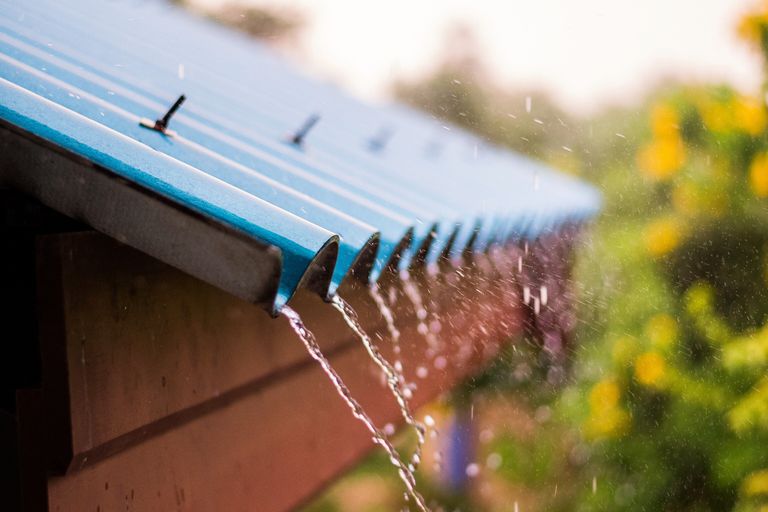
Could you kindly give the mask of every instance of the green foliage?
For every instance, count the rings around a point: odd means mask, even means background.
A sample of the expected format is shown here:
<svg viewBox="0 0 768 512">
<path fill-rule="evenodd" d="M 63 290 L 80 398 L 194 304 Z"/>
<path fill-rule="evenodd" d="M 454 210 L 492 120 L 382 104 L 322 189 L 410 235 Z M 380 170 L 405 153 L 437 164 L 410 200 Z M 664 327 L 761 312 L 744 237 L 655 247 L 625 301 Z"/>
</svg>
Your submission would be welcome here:
<svg viewBox="0 0 768 512">
<path fill-rule="evenodd" d="M 537 443 L 531 444 L 517 440 L 509 436 L 501 436 L 488 448 L 493 452 L 498 454 L 503 461 L 498 470 L 500 475 L 513 481 L 522 483 L 528 486 L 538 486 L 545 482 L 549 482 L 552 477 L 555 467 L 556 447 L 549 443 Z"/>
</svg>

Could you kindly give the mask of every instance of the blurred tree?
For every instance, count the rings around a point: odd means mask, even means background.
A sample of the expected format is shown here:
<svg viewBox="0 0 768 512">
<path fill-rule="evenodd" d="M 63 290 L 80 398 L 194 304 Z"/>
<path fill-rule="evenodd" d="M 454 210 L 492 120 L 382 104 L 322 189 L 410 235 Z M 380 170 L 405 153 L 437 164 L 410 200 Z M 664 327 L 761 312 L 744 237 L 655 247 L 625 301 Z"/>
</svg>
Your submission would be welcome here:
<svg viewBox="0 0 768 512">
<path fill-rule="evenodd" d="M 632 179 L 638 193 L 654 198 L 638 215 L 634 225 L 621 218 L 602 220 L 597 236 L 602 254 L 582 261 L 585 282 L 613 272 L 623 281 L 599 291 L 608 304 L 596 324 L 583 332 L 582 340 L 598 349 L 582 348 L 574 390 L 589 390 L 590 404 L 570 409 L 575 418 L 582 416 L 584 431 L 595 447 L 586 471 L 600 474 L 606 493 L 583 493 L 579 501 L 582 510 L 714 510 L 763 511 L 768 505 L 768 369 L 768 273 L 768 223 L 765 200 L 768 195 L 767 116 L 764 98 L 745 95 L 726 87 L 677 87 L 658 93 L 650 109 L 644 143 L 637 150 L 636 168 L 640 179 Z M 746 16 L 740 30 L 765 56 L 768 21 L 768 4 L 763 4 L 757 12 Z M 593 427 L 611 425 L 604 405 L 596 407 L 592 400 L 608 386 L 616 386 L 610 401 L 598 400 L 622 411 L 629 420 L 621 429 Z M 632 488 L 631 498 L 621 490 Z M 608 188 L 609 201 L 615 190 Z"/>
<path fill-rule="evenodd" d="M 211 17 L 221 23 L 238 29 L 255 38 L 269 40 L 283 40 L 295 38 L 304 24 L 304 20 L 298 11 L 289 8 L 259 7 L 236 3 L 227 3 L 210 13 Z"/>
<path fill-rule="evenodd" d="M 299 11 L 286 7 L 256 6 L 237 1 L 223 3 L 216 7 L 204 6 L 193 0 L 164 0 L 169 3 L 186 8 L 194 12 L 198 12 L 220 23 L 234 28 L 243 32 L 252 37 L 270 42 L 288 42 L 294 40 L 304 26 L 304 19 Z"/>
<path fill-rule="evenodd" d="M 557 106 L 543 92 L 508 92 L 492 84 L 480 55 L 479 45 L 472 29 L 461 23 L 449 30 L 443 46 L 443 55 L 436 69 L 425 79 L 414 82 L 399 82 L 394 85 L 395 96 L 408 104 L 475 132 L 491 142 L 502 144 L 535 157 L 544 158 L 559 155 L 575 164 L 577 159 L 568 155 L 581 148 L 569 116 Z"/>
</svg>

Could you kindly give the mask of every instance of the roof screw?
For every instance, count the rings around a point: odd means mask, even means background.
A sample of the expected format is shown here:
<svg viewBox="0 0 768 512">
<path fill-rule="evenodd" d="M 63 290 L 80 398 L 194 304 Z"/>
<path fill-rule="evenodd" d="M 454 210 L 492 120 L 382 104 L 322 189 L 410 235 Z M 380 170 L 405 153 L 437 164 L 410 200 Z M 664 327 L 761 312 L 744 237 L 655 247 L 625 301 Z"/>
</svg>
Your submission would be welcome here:
<svg viewBox="0 0 768 512">
<path fill-rule="evenodd" d="M 370 152 L 376 153 L 380 152 L 385 149 L 387 144 L 394 134 L 394 132 L 391 128 L 384 127 L 374 136 L 369 139 L 367 145 Z"/>
<path fill-rule="evenodd" d="M 164 135 L 171 136 L 175 135 L 175 132 L 168 130 L 168 125 L 172 117 L 184 102 L 186 98 L 182 93 L 162 118 L 152 121 L 146 118 L 143 118 L 139 121 L 141 126 L 163 133 Z"/>
<path fill-rule="evenodd" d="M 313 114 L 308 117 L 304 123 L 290 138 L 290 142 L 295 145 L 300 147 L 303 146 L 304 140 L 309 132 L 317 123 L 320 119 L 320 116 L 317 114 Z"/>
</svg>

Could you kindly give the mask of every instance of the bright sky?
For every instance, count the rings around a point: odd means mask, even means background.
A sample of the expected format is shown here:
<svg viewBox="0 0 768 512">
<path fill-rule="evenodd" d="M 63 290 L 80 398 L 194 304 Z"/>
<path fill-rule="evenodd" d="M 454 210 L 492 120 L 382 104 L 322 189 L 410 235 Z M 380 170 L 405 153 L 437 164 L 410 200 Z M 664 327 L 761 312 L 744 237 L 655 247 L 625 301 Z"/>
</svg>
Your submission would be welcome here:
<svg viewBox="0 0 768 512">
<path fill-rule="evenodd" d="M 302 65 L 321 76 L 336 81 L 364 97 L 372 99 L 386 97 L 389 85 L 397 78 L 414 77 L 432 70 L 444 44 L 446 31 L 460 21 L 475 30 L 483 57 L 495 80 L 512 88 L 543 88 L 567 108 L 586 112 L 606 103 L 631 101 L 662 77 L 729 82 L 746 91 L 757 91 L 760 79 L 760 61 L 735 35 L 736 19 L 756 0 L 335 0 L 244 0 L 252 3 L 291 6 L 305 13 L 307 24 L 299 46 Z M 213 5 L 223 0 L 196 0 Z"/>
</svg>

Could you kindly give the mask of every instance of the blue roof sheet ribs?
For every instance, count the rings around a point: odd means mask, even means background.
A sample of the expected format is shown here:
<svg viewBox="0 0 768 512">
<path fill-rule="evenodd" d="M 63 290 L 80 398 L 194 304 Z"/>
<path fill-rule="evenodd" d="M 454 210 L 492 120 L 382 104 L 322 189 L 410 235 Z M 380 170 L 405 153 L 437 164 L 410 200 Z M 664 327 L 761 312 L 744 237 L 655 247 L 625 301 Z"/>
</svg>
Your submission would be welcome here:
<svg viewBox="0 0 768 512">
<path fill-rule="evenodd" d="M 43 66 L 58 66 L 88 78 L 94 83 L 97 94 L 110 94 L 114 102 L 123 97 L 131 98 L 135 104 L 153 108 L 162 100 L 163 90 L 158 86 L 149 91 L 146 86 L 140 89 L 128 79 L 114 78 L 121 68 L 111 67 L 91 63 L 87 65 L 88 59 L 77 50 L 69 49 L 55 61 L 52 56 L 57 54 L 61 45 L 51 49 L 41 41 L 36 49 L 17 40 L 12 42 L 31 54 L 36 54 L 46 60 Z M 312 165 L 307 158 L 278 142 L 281 137 L 276 134 L 271 140 L 253 131 L 249 127 L 265 121 L 274 127 L 278 120 L 269 119 L 270 114 L 259 111 L 248 112 L 249 105 L 235 104 L 223 105 L 227 110 L 223 109 L 219 102 L 214 110 L 201 108 L 205 101 L 185 106 L 185 113 L 192 112 L 199 114 L 202 122 L 209 126 L 238 135 L 247 135 L 246 143 L 277 153 L 279 157 L 289 162 Z M 385 195 L 387 199 L 396 203 L 410 214 L 434 215 L 434 204 L 429 196 L 422 196 L 421 201 L 427 205 L 421 206 L 417 203 L 406 203 L 401 196 L 404 191 L 392 187 L 389 181 L 374 173 L 372 178 L 378 181 L 373 184 L 393 192 Z M 221 96 L 220 87 L 205 87 L 206 82 L 196 88 L 191 84 L 193 89 L 200 93 L 195 96 L 220 102 L 228 102 L 233 95 Z M 167 75 L 164 80 L 166 84 L 175 79 L 167 67 L 149 70 L 148 74 L 152 77 Z M 347 182 L 364 188 L 372 186 L 367 182 L 359 179 L 357 173 L 342 176 Z M 346 167 L 349 171 L 350 163 L 343 160 L 339 161 L 331 159 L 335 169 L 339 166 Z M 67 59 L 77 55 L 79 60 L 67 63 Z M 235 124 L 231 121 L 242 118 L 244 124 Z M 216 115 L 217 112 L 227 112 L 228 116 Z M 185 90 L 190 90 L 190 84 L 184 83 Z M 416 195 L 410 193 L 410 199 L 417 199 Z M 338 175 L 339 170 L 329 172 Z M 98 75 L 94 73 L 94 69 L 98 70 Z"/>
<path fill-rule="evenodd" d="M 191 128 L 183 133 L 215 147 L 219 140 L 224 147 L 220 152 L 230 155 L 264 173 L 269 174 L 295 188 L 312 194 L 323 201 L 353 210 L 354 215 L 377 223 L 382 232 L 383 247 L 378 264 L 379 268 L 387 263 L 389 255 L 386 249 L 395 247 L 416 215 L 425 215 L 424 211 L 417 213 L 414 207 L 407 211 L 405 206 L 392 204 L 387 200 L 398 197 L 391 194 L 386 197 L 377 196 L 366 189 L 338 186 L 334 180 L 351 180 L 327 170 L 307 169 L 292 164 L 291 159 L 274 156 L 229 135 L 226 128 L 216 129 L 216 124 L 208 120 L 196 121 L 187 117 L 186 111 L 190 107 L 186 106 L 174 122 L 179 126 L 187 126 Z M 58 69 L 62 73 L 68 72 L 75 75 L 68 78 L 108 102 L 122 105 L 134 111 L 145 111 L 150 108 L 157 110 L 161 108 L 161 102 L 154 102 L 72 65 L 62 66 L 66 72 L 56 66 L 61 64 L 49 58 L 37 64 L 48 69 Z M 78 101 L 74 107 L 79 107 L 84 91 L 80 90 Z M 93 79 L 84 83 L 78 73 Z M 283 148 L 282 150 L 295 154 L 294 148 Z M 394 216 L 398 222 L 387 223 Z M 355 173 L 348 174 L 350 178 L 355 179 Z"/>
<path fill-rule="evenodd" d="M 535 238 L 567 223 L 583 221 L 596 213 L 601 200 L 594 189 L 531 160 L 493 146 L 464 131 L 401 105 L 366 105 L 333 86 L 304 76 L 260 43 L 174 7 L 157 2 L 74 0 L 67 2 L 43 0 L 23 6 L 0 1 L 0 119 L 118 175 L 152 193 L 160 194 L 178 206 L 280 251 L 283 264 L 271 309 L 280 308 L 299 286 L 309 286 L 328 298 L 351 275 L 376 281 L 386 267 L 401 268 L 435 263 L 441 256 L 454 258 L 522 238 Z M 151 126 L 183 92 L 188 99 L 172 118 L 173 138 L 141 126 L 140 120 L 147 117 Z M 220 278 L 190 264 L 193 273 L 223 287 Z"/>
<path fill-rule="evenodd" d="M 96 120 L 100 114 L 106 126 L 122 133 L 130 134 L 136 139 L 155 149 L 197 168 L 206 170 L 209 174 L 238 188 L 266 200 L 275 205 L 340 235 L 339 259 L 334 271 L 334 281 L 340 282 L 357 259 L 359 253 L 365 249 L 367 244 L 378 243 L 376 229 L 280 182 L 266 177 L 223 156 L 180 136 L 169 139 L 157 133 L 148 132 L 142 133 L 143 129 L 138 123 L 138 117 L 111 104 L 93 97 L 86 93 L 18 62 L 13 62 L 6 56 L 0 54 L 0 76 L 12 76 L 16 84 L 29 86 L 32 91 L 37 87 L 44 88 L 49 98 L 68 108 Z M 408 227 L 404 226 L 402 230 L 403 236 Z M 8 63 L 16 69 L 7 69 Z"/>
<path fill-rule="evenodd" d="M 420 197 L 420 202 L 425 203 L 431 207 L 431 214 L 434 215 L 440 208 L 436 208 L 434 204 L 432 205 L 429 204 L 430 198 L 430 194 L 426 194 L 422 193 L 419 197 Z M 339 164 L 348 166 L 350 164 L 343 162 L 338 162 L 338 160 L 333 162 L 335 166 L 338 166 Z M 384 185 L 386 187 L 388 182 L 384 181 L 385 182 L 377 184 L 380 186 Z M 404 191 L 407 194 L 410 190 L 404 190 L 406 191 L 400 190 L 401 195 Z M 256 116 L 256 118 L 265 117 L 264 114 L 260 116 Z M 212 93 L 209 92 L 205 97 L 209 97 Z M 152 73 L 151 76 L 156 76 L 156 73 Z M 422 235 L 425 236 L 426 232 Z M 377 176 L 374 176 L 374 180 Z M 367 163 L 370 165 L 370 162 Z M 166 66 L 166 70 L 168 69 Z M 414 204 L 413 202 L 410 204 Z M 240 109 L 235 109 L 238 110 Z M 414 203 L 417 204 L 419 203 Z"/>
<path fill-rule="evenodd" d="M 136 140 L 95 122 L 0 78 L 1 101 L 0 106 L 0 119 L 8 123 L 115 173 L 129 181 L 161 195 L 194 211 L 238 230 L 282 251 L 283 267 L 275 301 L 278 307 L 287 301 L 302 281 L 315 260 L 330 245 L 337 246 L 338 236 L 302 218 L 281 210 L 275 206 L 162 153 L 155 151 Z M 5 183 L 17 183 L 15 177 L 6 175 L 18 169 L 2 167 L 0 178 Z M 55 178 L 56 169 L 52 169 L 50 178 Z M 34 183 L 34 187 L 43 187 L 45 183 Z M 119 239 L 120 235 L 109 233 Z"/>
</svg>

